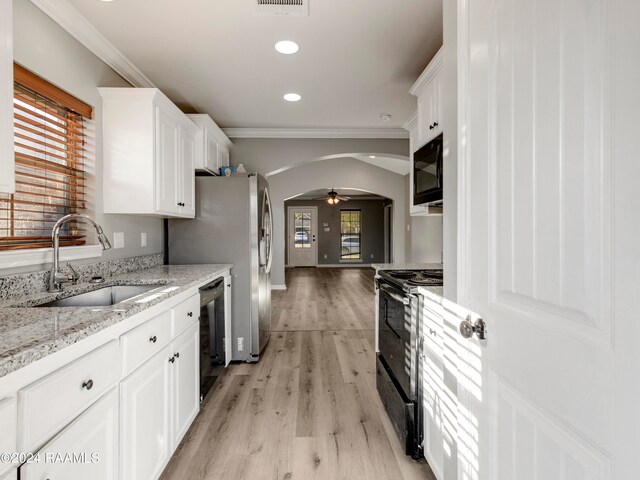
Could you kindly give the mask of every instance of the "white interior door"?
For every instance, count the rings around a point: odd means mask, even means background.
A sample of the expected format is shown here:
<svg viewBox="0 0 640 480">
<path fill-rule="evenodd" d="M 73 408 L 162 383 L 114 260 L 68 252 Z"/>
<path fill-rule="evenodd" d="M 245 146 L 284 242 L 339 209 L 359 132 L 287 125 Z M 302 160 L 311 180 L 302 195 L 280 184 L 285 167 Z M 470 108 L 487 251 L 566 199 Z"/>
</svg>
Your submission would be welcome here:
<svg viewBox="0 0 640 480">
<path fill-rule="evenodd" d="M 639 470 L 620 467 L 638 453 L 639 410 L 618 408 L 628 402 L 623 393 L 638 392 L 638 374 L 621 379 L 625 369 L 638 368 L 639 348 L 622 356 L 620 348 L 630 342 L 617 334 L 638 319 L 616 317 L 616 330 L 612 329 L 616 310 L 614 287 L 638 289 L 638 243 L 616 241 L 615 232 L 635 223 L 631 231 L 638 235 L 637 197 L 628 186 L 629 178 L 638 178 L 638 164 L 620 156 L 612 160 L 615 150 L 624 151 L 630 137 L 617 136 L 639 115 L 626 116 L 624 102 L 612 103 L 619 98 L 635 98 L 614 90 L 614 56 L 620 72 L 637 80 L 640 62 L 631 60 L 633 48 L 619 39 L 637 29 L 630 18 L 638 18 L 638 8 L 631 3 L 602 0 L 475 0 L 463 3 L 460 40 L 462 162 L 459 187 L 461 195 L 459 302 L 484 319 L 487 327 L 486 340 L 459 337 L 458 426 L 458 478 L 478 480 L 596 480 L 637 478 Z M 637 430 L 630 443 L 617 440 L 625 422 Z M 623 275 L 616 273 L 614 258 L 636 266 Z M 632 296 L 616 298 L 626 308 L 634 304 Z M 619 117 L 620 129 L 611 121 Z M 623 13 L 633 7 L 636 15 Z M 613 223 L 616 213 L 622 225 Z"/>
<path fill-rule="evenodd" d="M 317 266 L 317 207 L 288 207 L 288 213 L 289 217 L 288 238 L 289 265 L 297 267 L 310 266 Z"/>
</svg>

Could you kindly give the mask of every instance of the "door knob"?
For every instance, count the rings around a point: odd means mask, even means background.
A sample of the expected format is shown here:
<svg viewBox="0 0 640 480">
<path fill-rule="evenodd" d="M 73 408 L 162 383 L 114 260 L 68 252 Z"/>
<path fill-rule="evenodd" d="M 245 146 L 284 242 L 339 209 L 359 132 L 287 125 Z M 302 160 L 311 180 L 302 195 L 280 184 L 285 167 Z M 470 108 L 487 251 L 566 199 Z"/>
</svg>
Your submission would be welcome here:
<svg viewBox="0 0 640 480">
<path fill-rule="evenodd" d="M 459 331 L 461 335 L 465 338 L 471 338 L 474 334 L 481 340 L 486 339 L 486 325 L 484 321 L 479 317 L 473 324 L 471 321 L 471 316 L 469 315 L 465 320 L 460 323 L 459 327 Z"/>
</svg>

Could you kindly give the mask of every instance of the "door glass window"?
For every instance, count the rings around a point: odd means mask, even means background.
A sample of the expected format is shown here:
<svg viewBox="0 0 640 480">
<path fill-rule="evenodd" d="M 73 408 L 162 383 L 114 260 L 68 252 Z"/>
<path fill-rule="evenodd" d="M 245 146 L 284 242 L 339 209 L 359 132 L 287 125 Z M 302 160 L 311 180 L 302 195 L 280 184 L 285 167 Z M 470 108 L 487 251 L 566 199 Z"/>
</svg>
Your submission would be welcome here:
<svg viewBox="0 0 640 480">
<path fill-rule="evenodd" d="M 294 235 L 294 248 L 299 249 L 304 249 L 311 248 L 311 214 L 308 212 L 303 212 L 301 213 L 294 213 L 294 228 L 295 230 Z"/>
<path fill-rule="evenodd" d="M 341 259 L 361 259 L 361 210 L 341 210 L 341 233 L 340 238 L 341 246 Z"/>
</svg>

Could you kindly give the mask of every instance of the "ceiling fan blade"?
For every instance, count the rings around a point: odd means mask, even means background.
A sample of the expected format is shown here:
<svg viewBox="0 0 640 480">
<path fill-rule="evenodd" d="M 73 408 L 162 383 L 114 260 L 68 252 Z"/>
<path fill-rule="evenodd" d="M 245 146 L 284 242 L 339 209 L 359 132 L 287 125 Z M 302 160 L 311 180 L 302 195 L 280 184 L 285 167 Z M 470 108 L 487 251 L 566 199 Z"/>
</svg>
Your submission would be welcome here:
<svg viewBox="0 0 640 480">
<path fill-rule="evenodd" d="M 329 197 L 325 196 L 318 196 L 320 197 L 315 197 L 311 199 L 313 200 L 325 200 Z"/>
<path fill-rule="evenodd" d="M 342 201 L 349 201 L 351 197 L 347 197 L 337 196 L 336 198 Z"/>
</svg>

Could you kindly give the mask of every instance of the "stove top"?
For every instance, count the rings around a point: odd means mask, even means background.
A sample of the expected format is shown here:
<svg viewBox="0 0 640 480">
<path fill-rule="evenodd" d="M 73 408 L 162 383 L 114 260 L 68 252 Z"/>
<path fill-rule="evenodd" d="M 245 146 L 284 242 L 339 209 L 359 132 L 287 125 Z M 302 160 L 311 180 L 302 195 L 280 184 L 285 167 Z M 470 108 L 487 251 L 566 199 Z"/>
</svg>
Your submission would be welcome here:
<svg viewBox="0 0 640 480">
<path fill-rule="evenodd" d="M 422 286 L 443 286 L 443 271 L 438 269 L 421 269 L 419 270 L 379 270 L 378 275 L 387 281 L 405 290 L 409 290 L 411 287 Z"/>
</svg>

